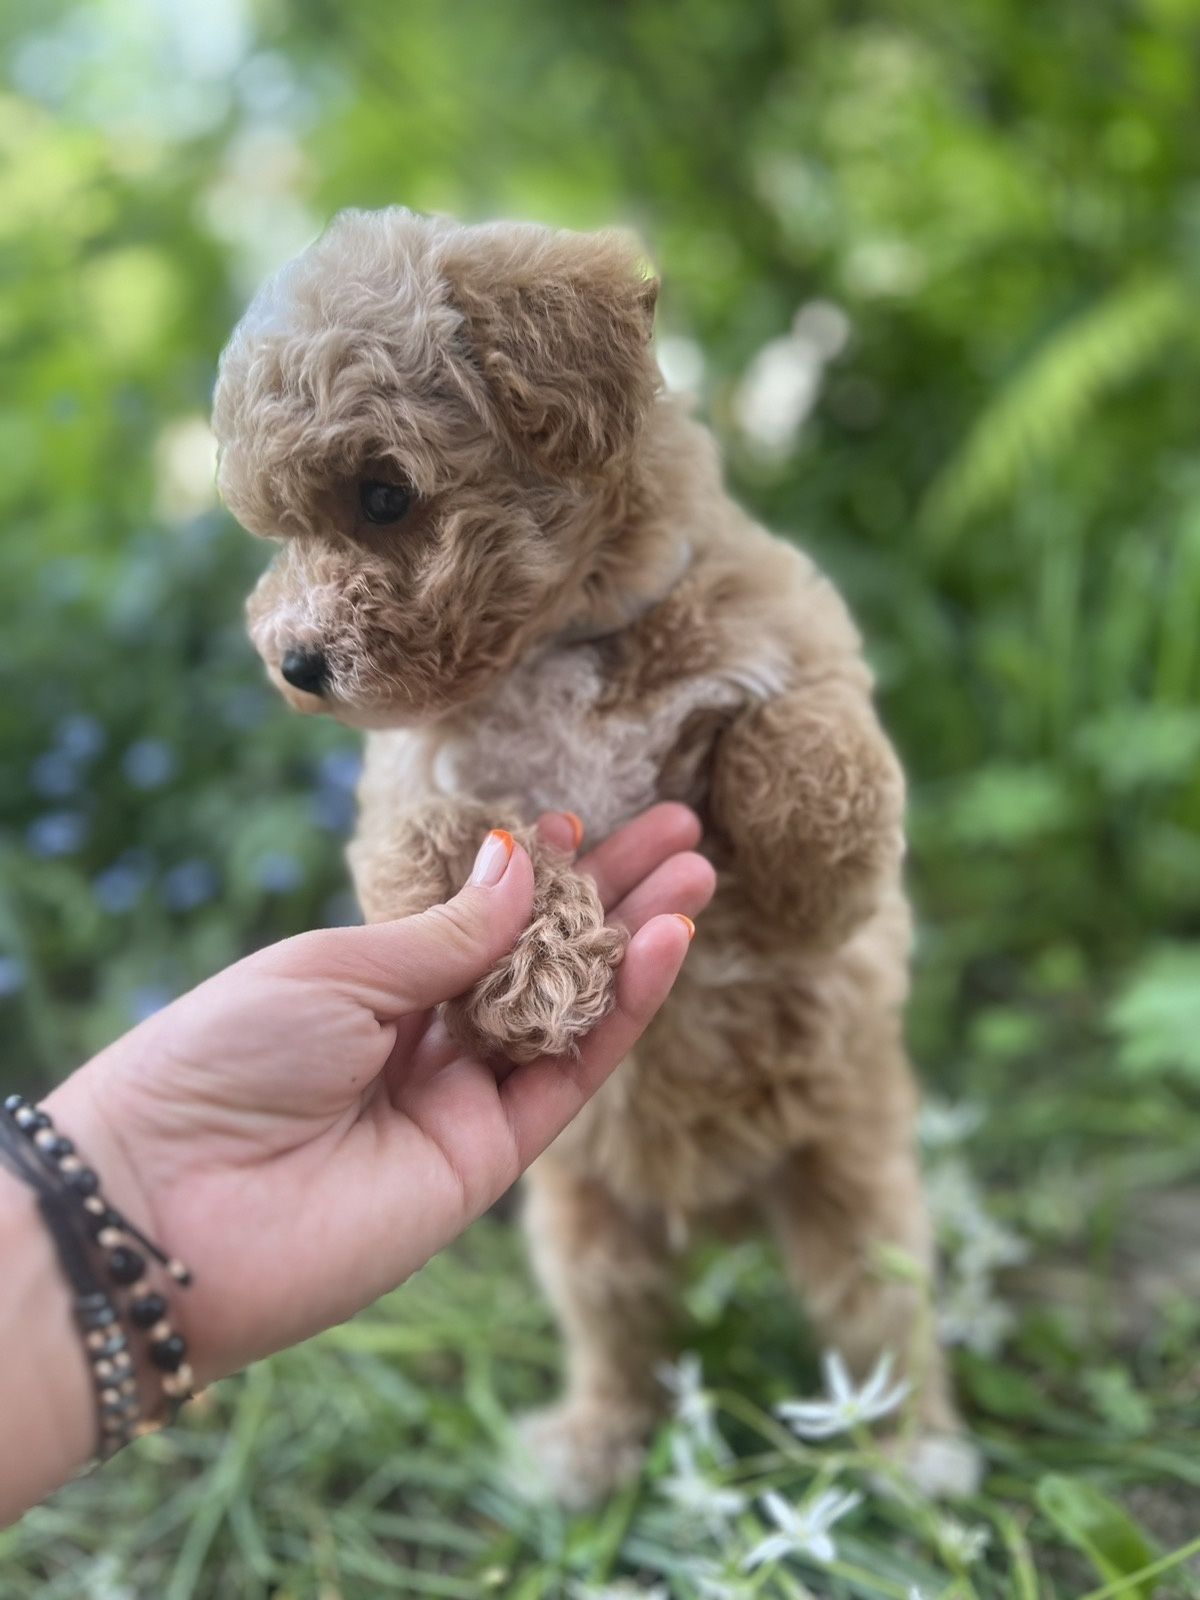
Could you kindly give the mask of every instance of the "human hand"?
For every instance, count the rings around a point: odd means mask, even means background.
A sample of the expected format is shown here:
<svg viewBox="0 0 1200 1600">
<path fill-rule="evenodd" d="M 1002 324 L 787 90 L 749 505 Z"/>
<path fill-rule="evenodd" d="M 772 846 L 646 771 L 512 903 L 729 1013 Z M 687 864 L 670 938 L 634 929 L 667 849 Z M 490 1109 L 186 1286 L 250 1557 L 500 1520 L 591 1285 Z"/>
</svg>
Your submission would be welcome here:
<svg viewBox="0 0 1200 1600">
<path fill-rule="evenodd" d="M 713 893 L 713 869 L 693 851 L 700 825 L 684 807 L 667 803 L 631 823 L 578 863 L 597 882 L 607 912 L 634 935 L 618 975 L 615 1010 L 584 1040 L 578 1060 L 543 1060 L 515 1068 L 474 1058 L 452 1042 L 433 1007 L 468 988 L 510 948 L 532 912 L 532 865 L 519 845 L 507 856 L 491 835 L 471 878 L 489 861 L 497 881 L 473 881 L 444 906 L 396 922 L 311 932 L 262 950 L 172 1003 L 73 1075 L 47 1102 L 56 1121 L 96 1166 L 113 1203 L 194 1270 L 194 1285 L 174 1298 L 173 1318 L 187 1337 L 198 1382 L 207 1382 L 347 1317 L 407 1277 L 492 1203 L 556 1135 L 625 1056 L 668 993 L 690 941 L 685 914 L 700 911 Z M 570 851 L 572 826 L 558 814 L 541 819 L 543 837 Z"/>
</svg>

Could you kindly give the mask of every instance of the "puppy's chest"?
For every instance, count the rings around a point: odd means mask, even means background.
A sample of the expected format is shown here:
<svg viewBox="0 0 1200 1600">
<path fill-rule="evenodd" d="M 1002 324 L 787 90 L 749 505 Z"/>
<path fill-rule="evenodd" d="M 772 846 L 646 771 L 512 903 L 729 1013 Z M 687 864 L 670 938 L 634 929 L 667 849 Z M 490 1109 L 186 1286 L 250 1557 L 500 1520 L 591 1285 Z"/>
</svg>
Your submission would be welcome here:
<svg viewBox="0 0 1200 1600">
<path fill-rule="evenodd" d="M 548 653 L 513 673 L 465 727 L 441 746 L 433 768 L 438 789 L 483 800 L 516 799 L 530 819 L 543 810 L 570 809 L 581 816 L 590 835 L 601 838 L 668 792 L 684 797 L 689 784 L 694 785 L 715 729 L 748 699 L 746 689 L 731 677 L 716 673 L 674 678 L 639 694 L 624 691 L 614 678 L 602 646 L 576 645 Z"/>
</svg>

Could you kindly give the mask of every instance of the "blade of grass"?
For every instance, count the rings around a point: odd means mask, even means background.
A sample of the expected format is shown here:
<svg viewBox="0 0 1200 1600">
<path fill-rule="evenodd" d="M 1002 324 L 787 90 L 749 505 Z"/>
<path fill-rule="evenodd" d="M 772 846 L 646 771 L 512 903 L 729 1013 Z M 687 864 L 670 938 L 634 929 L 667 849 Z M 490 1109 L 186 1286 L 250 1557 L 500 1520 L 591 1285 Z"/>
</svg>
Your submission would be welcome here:
<svg viewBox="0 0 1200 1600">
<path fill-rule="evenodd" d="M 239 1491 L 252 1457 L 274 1384 L 273 1369 L 265 1364 L 249 1369 L 228 1442 L 215 1468 L 208 1476 L 206 1493 L 188 1530 L 165 1591 L 165 1600 L 191 1600 L 213 1539 L 233 1500 Z"/>
<path fill-rule="evenodd" d="M 1079 1600 L 1113 1600 L 1116 1596 L 1130 1594 L 1151 1579 L 1156 1578 L 1194 1556 L 1200 1556 L 1200 1537 L 1150 1564 L 1098 1589 L 1086 1592 Z"/>
</svg>

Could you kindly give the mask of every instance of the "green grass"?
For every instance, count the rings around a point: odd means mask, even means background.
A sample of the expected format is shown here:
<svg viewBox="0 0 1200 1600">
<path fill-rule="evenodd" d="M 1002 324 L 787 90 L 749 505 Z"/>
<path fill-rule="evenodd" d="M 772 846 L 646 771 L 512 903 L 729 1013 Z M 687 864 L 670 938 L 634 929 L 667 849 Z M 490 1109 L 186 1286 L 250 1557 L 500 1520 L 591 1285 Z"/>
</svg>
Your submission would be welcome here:
<svg viewBox="0 0 1200 1600">
<path fill-rule="evenodd" d="M 701 1247 L 687 1265 L 684 1346 L 699 1352 L 733 1456 L 713 1477 L 746 1491 L 747 1505 L 720 1541 L 682 1514 L 660 1489 L 672 1469 L 669 1428 L 655 1442 L 642 1480 L 591 1515 L 570 1515 L 522 1496 L 510 1419 L 553 1393 L 557 1345 L 511 1224 L 490 1218 L 403 1288 L 356 1320 L 208 1392 L 171 1434 L 144 1441 L 111 1466 L 68 1487 L 0 1540 L 0 1590 L 7 1600 L 194 1600 L 362 1600 L 390 1594 L 573 1599 L 623 1582 L 683 1600 L 703 1595 L 688 1570 L 697 1557 L 730 1564 L 766 1531 L 754 1497 L 772 1487 L 794 1500 L 831 1482 L 863 1491 L 863 1505 L 837 1526 L 838 1559 L 826 1568 L 794 1559 L 729 1592 L 770 1596 L 955 1597 L 1200 1595 L 1200 1402 L 1196 1386 L 1197 1304 L 1168 1288 L 1149 1296 L 1142 1279 L 1169 1282 L 1176 1264 L 1153 1256 L 1167 1247 L 1160 1201 L 1198 1163 L 1195 1117 L 1149 1139 L 1118 1124 L 1116 1100 L 1070 1098 L 1071 1072 L 1062 1085 L 1029 1083 L 1019 1105 L 982 1123 L 964 1145 L 936 1143 L 927 1157 L 937 1191 L 948 1164 L 965 1158 L 995 1179 L 988 1210 L 1030 1240 L 1029 1258 L 991 1283 L 1014 1316 L 1002 1353 L 957 1353 L 958 1383 L 990 1470 L 981 1495 L 947 1510 L 879 1480 L 880 1459 L 869 1438 L 806 1447 L 771 1417 L 776 1401 L 821 1387 L 813 1353 L 767 1246 Z M 1056 1146 L 1073 1146 L 1090 1109 L 1089 1149 L 1105 1160 L 1059 1168 Z M 960 1270 L 959 1246 L 950 1241 L 950 1277 Z"/>
</svg>

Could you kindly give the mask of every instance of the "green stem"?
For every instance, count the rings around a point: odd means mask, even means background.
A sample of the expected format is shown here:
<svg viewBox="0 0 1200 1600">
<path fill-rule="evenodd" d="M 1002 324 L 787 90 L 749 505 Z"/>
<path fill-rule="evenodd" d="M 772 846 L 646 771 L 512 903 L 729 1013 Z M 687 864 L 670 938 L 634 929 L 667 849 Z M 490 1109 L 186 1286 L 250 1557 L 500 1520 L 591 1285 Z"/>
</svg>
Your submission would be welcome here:
<svg viewBox="0 0 1200 1600">
<path fill-rule="evenodd" d="M 1185 1546 L 1136 1571 L 1082 1596 L 1080 1600 L 1106 1600 L 1136 1588 L 1149 1579 L 1160 1575 L 1195 1555 L 1200 1555 L 1200 1537 Z"/>
</svg>

